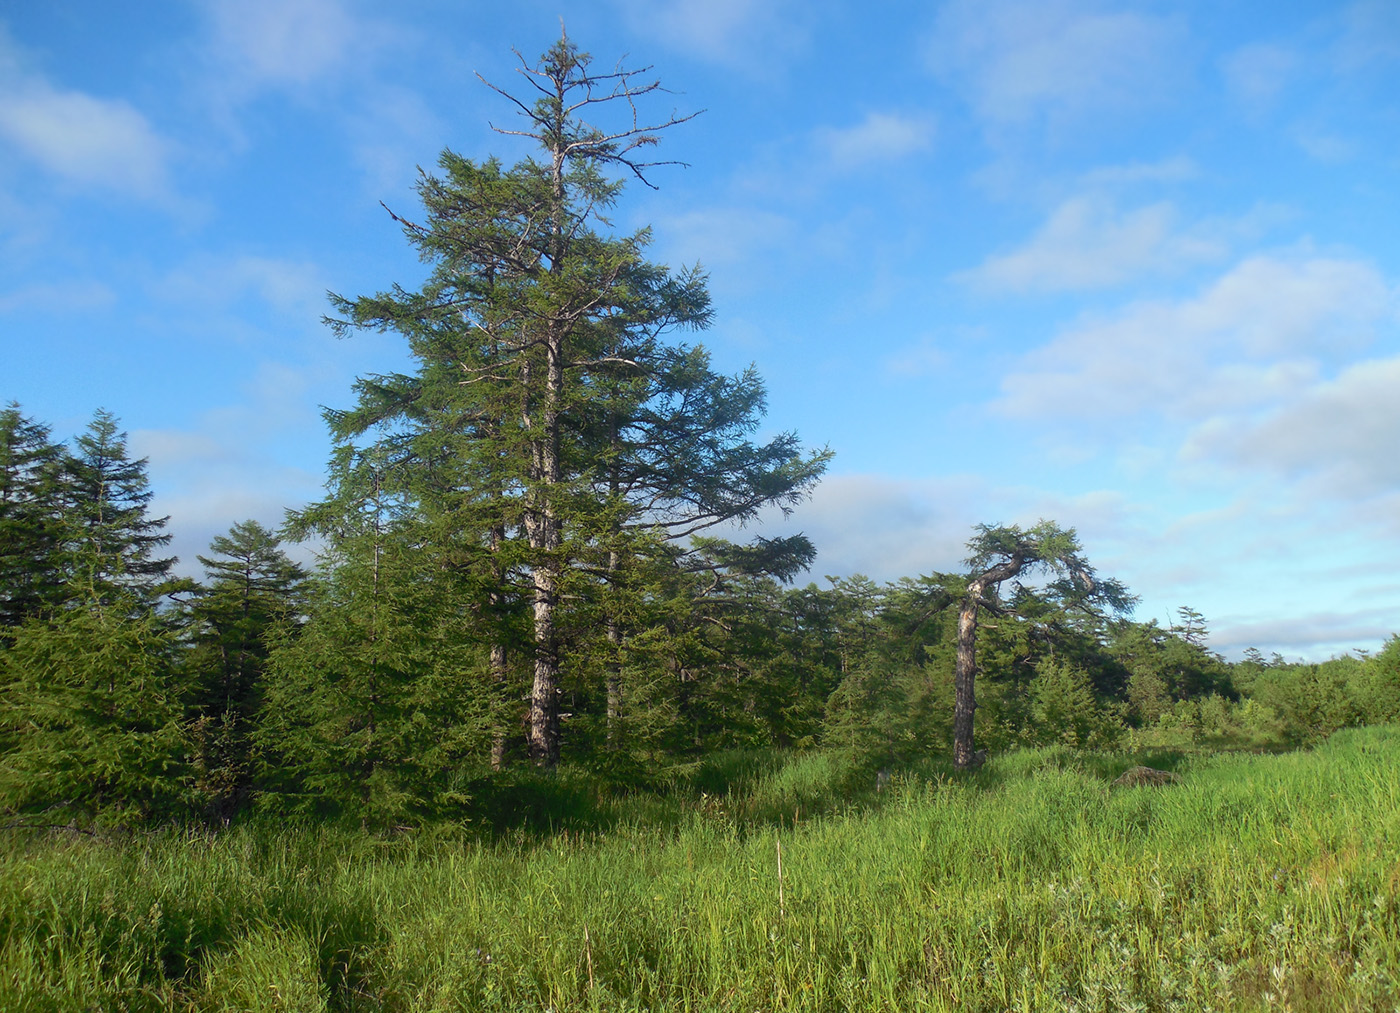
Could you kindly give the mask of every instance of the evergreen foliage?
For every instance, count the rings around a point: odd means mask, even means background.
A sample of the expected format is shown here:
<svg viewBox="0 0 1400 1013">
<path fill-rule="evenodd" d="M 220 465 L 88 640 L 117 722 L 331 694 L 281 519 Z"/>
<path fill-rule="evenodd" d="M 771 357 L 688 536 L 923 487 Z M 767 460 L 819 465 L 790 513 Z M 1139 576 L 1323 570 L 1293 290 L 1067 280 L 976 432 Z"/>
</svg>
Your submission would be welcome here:
<svg viewBox="0 0 1400 1013">
<path fill-rule="evenodd" d="M 672 545 L 718 523 L 749 520 L 765 505 L 788 509 L 803 497 L 824 469 L 828 453 L 804 454 L 792 433 L 757 446 L 749 440 L 765 407 L 762 383 L 752 369 L 732 379 L 713 374 L 705 350 L 664 343 L 666 331 L 706 326 L 711 315 L 704 277 L 696 268 L 674 272 L 644 259 L 650 232 L 614 235 L 605 215 L 617 203 L 624 183 L 607 175 L 610 168 L 644 174 L 635 152 L 678 118 L 641 128 L 635 118 L 611 132 L 584 119 L 615 101 L 628 105 L 659 87 L 624 69 L 603 74 L 567 37 L 522 71 L 541 96 L 531 105 L 507 95 L 525 121 L 521 134 L 538 142 L 541 155 L 506 169 L 495 159 L 477 163 L 446 150 L 439 160 L 440 176 L 425 175 L 418 188 L 427 214 L 421 225 L 401 219 L 407 239 L 433 268 L 422 289 L 333 300 L 341 317 L 330 322 L 341 334 L 360 327 L 403 333 L 418 367 L 414 374 L 361 379 L 356 408 L 328 416 L 343 453 L 371 434 L 394 464 L 384 475 L 423 525 L 422 538 L 477 590 L 480 615 L 499 624 L 487 637 L 502 654 L 526 629 L 525 651 L 532 661 L 528 747 L 535 762 L 551 767 L 559 758 L 561 699 L 582 689 L 563 649 L 585 626 L 606 631 L 613 657 L 599 674 L 614 741 L 621 739 L 623 640 L 640 628 L 626 621 L 643 613 L 666 569 L 723 568 L 787 573 L 813 553 L 805 539 L 751 545 L 744 560 L 716 562 Z"/>
<path fill-rule="evenodd" d="M 63 596 L 64 575 L 62 518 L 64 448 L 50 441 L 50 428 L 21 414 L 18 403 L 0 410 L 0 647 L 11 637 L 14 628 L 52 608 Z"/>
<path fill-rule="evenodd" d="M 63 486 L 64 501 L 63 515 L 70 572 L 95 594 L 118 601 L 128 591 L 138 602 L 153 604 L 163 588 L 175 559 L 155 555 L 172 537 L 163 531 L 169 518 L 150 518 L 146 510 L 152 495 L 146 473 L 147 459 L 130 460 L 125 437 L 112 413 L 99 409 L 85 431 L 75 439 L 75 452 L 67 458 Z"/>
<path fill-rule="evenodd" d="M 269 658 L 263 716 L 254 736 L 263 807 L 270 810 L 348 816 L 368 826 L 383 827 L 428 816 L 458 814 L 464 800 L 460 787 L 472 772 L 471 754 L 483 755 L 492 701 L 483 643 L 478 637 L 470 599 L 454 569 L 430 565 L 437 556 L 413 540 L 421 530 L 403 495 L 389 494 L 385 474 L 389 463 L 379 446 L 364 452 L 341 453 L 332 485 L 337 495 L 294 518 L 294 532 L 314 524 L 331 539 L 308 605 L 309 618 L 296 637 L 284 636 Z"/>
<path fill-rule="evenodd" d="M 41 823 L 85 822 L 101 814 L 125 822 L 142 822 L 181 815 L 191 796 L 182 693 L 176 675 L 177 634 L 131 592 L 113 592 L 110 587 L 83 587 L 75 601 L 46 621 L 32 620 L 17 630 L 12 647 L 0 654 L 0 808 L 18 812 Z"/>
<path fill-rule="evenodd" d="M 306 604 L 304 590 L 307 574 L 281 551 L 278 537 L 252 519 L 234 524 L 228 533 L 212 539 L 209 556 L 198 556 L 209 582 L 197 590 L 187 609 L 192 649 L 186 663 L 194 682 L 192 737 L 198 774 L 198 788 L 209 814 L 226 822 L 242 807 L 253 787 L 249 739 L 260 714 L 268 659 L 274 644 L 294 637 Z"/>
</svg>

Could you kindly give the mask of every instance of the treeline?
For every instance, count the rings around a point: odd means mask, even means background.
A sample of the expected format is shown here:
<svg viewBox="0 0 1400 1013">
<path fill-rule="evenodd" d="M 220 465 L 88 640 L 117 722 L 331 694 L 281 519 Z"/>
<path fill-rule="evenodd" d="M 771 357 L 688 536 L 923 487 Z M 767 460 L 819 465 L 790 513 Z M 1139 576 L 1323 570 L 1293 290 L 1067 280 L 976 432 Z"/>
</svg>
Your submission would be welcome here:
<svg viewBox="0 0 1400 1013">
<path fill-rule="evenodd" d="M 101 411 L 70 449 L 14 405 L 0 413 L 0 806 L 19 822 L 228 820 L 253 811 L 351 819 L 378 827 L 472 817 L 477 799 L 531 763 L 527 728 L 532 673 L 526 620 L 502 667 L 500 625 L 483 590 L 414 541 L 412 525 L 330 544 L 318 572 L 309 575 L 287 558 L 276 534 L 249 520 L 212 541 L 202 582 L 172 578 L 164 519 L 149 517 L 145 460 L 131 460 L 115 419 Z M 950 751 L 958 611 L 948 606 L 968 586 L 967 574 L 935 574 L 883 585 L 858 577 L 793 588 L 775 577 L 716 567 L 632 597 L 623 647 L 597 617 L 606 588 L 561 606 L 561 758 L 619 787 L 663 788 L 705 756 L 722 749 L 825 749 L 843 752 L 856 770 L 893 766 Z M 1372 657 L 1292 665 L 1254 653 L 1231 665 L 1209 650 L 1203 617 L 1185 608 L 1171 629 L 1071 607 L 1042 587 L 1019 587 L 983 609 L 979 632 L 978 744 L 992 750 L 1057 742 L 1091 749 L 1121 745 L 1270 747 L 1311 743 L 1342 726 L 1400 720 L 1400 637 Z"/>
</svg>

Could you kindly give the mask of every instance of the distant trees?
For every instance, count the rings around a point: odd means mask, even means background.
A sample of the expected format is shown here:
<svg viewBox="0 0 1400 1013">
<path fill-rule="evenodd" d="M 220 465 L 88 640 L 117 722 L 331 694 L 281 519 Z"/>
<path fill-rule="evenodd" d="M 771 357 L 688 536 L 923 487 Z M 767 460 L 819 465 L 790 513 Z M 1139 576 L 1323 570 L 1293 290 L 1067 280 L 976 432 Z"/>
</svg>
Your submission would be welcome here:
<svg viewBox="0 0 1400 1013">
<path fill-rule="evenodd" d="M 171 539 L 164 529 L 169 518 L 151 518 L 146 511 L 151 497 L 144 459 L 131 460 L 125 438 L 112 414 L 99 409 L 72 449 L 51 441 L 49 428 L 24 416 L 16 403 L 0 412 L 0 637 L 24 622 L 50 613 L 66 600 L 84 594 L 115 599 L 131 596 L 149 604 L 156 600 L 175 560 L 157 554 Z"/>
<path fill-rule="evenodd" d="M 0 814 L 27 826 L 198 819 L 220 825 L 250 811 L 346 819 L 376 829 L 501 815 L 515 774 L 497 772 L 511 752 L 529 748 L 519 724 L 534 675 L 531 559 L 523 522 L 523 483 L 475 495 L 472 473 L 510 474 L 453 448 L 489 437 L 469 424 L 455 431 L 441 422 L 477 403 L 457 398 L 449 361 L 440 386 L 422 376 L 365 380 L 361 393 L 411 382 L 419 397 L 337 448 L 326 499 L 290 516 L 289 533 L 320 535 L 321 563 L 312 576 L 287 559 L 276 533 L 245 520 L 210 542 L 203 584 L 171 579 L 163 520 L 150 518 L 145 462 L 131 459 L 115 420 L 103 414 L 69 447 L 14 406 L 0 415 L 0 604 Z M 858 576 L 799 588 L 784 583 L 811 559 L 805 538 L 736 544 L 707 534 L 710 521 L 792 501 L 825 460 L 782 441 L 753 445 L 743 436 L 761 388 L 753 377 L 717 378 L 691 350 L 659 349 L 627 442 L 570 429 L 567 510 L 561 508 L 561 592 L 554 611 L 560 656 L 559 700 L 569 760 L 614 785 L 663 784 L 716 750 L 832 749 L 862 773 L 966 750 L 1032 745 L 1107 748 L 1128 734 L 1137 746 L 1306 746 L 1347 725 L 1393 721 L 1400 715 L 1400 637 L 1375 654 L 1299 665 L 1253 652 L 1232 665 L 1210 649 L 1206 617 L 1185 607 L 1168 628 L 1124 618 L 1132 596 L 1087 564 L 1074 532 L 1047 521 L 1030 528 L 978 526 L 965 570 L 879 584 Z M 665 460 L 657 432 L 691 432 Z M 708 394 L 667 373 L 683 361 Z M 977 716 L 975 744 L 957 723 L 970 708 Z"/>
</svg>

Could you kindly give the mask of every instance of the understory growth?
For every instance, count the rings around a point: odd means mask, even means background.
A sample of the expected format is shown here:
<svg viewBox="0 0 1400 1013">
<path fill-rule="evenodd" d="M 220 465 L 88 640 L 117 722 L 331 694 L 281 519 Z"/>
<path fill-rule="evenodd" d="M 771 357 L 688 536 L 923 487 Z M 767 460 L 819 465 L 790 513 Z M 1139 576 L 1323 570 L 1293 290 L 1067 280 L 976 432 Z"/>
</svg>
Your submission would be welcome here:
<svg viewBox="0 0 1400 1013">
<path fill-rule="evenodd" d="M 1400 1000 L 1400 728 L 1347 729 L 1308 753 L 1181 757 L 1179 785 L 1111 789 L 1110 778 L 1141 757 L 1076 754 L 1060 748 L 1006 754 L 967 778 L 920 770 L 895 774 L 880 786 L 829 754 L 746 764 L 737 756 L 696 773 L 693 790 L 616 800 L 599 824 L 481 836 L 460 828 L 415 831 L 388 838 L 328 827 L 245 825 L 216 835 L 169 832 L 108 838 L 7 832 L 0 844 L 0 1008 L 7 1010 L 557 1010 L 1383 1010 Z"/>
</svg>

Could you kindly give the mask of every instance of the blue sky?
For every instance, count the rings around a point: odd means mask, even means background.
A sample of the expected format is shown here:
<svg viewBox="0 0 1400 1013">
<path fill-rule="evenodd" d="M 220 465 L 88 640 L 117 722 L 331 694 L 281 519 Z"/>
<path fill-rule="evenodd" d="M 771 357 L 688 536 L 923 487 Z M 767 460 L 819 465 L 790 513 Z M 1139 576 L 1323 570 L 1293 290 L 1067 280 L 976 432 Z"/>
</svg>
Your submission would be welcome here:
<svg viewBox="0 0 1400 1013">
<path fill-rule="evenodd" d="M 329 446 L 319 407 L 348 405 L 354 376 L 405 367 L 400 341 L 380 334 L 336 341 L 321 324 L 327 290 L 356 296 L 424 276 L 380 202 L 408 215 L 417 171 L 447 146 L 472 158 L 527 153 L 487 124 L 510 125 L 510 110 L 474 76 L 513 86 L 513 46 L 532 58 L 556 39 L 560 24 L 601 63 L 651 64 L 669 89 L 656 111 L 706 112 L 666 136 L 664 153 L 691 166 L 657 171 L 658 192 L 631 189 L 615 215 L 620 228 L 653 227 L 655 259 L 709 269 L 717 320 L 701 339 L 730 372 L 755 362 L 770 386 L 769 423 L 838 455 L 813 500 L 769 532 L 807 531 L 821 553 L 811 576 L 860 572 L 882 579 L 957 568 L 973 524 L 1053 519 L 1077 528 L 1092 560 L 1142 596 L 1138 618 L 1168 621 L 1179 604 L 1205 613 L 1216 649 L 1234 657 L 1247 646 L 1313 659 L 1380 644 L 1400 623 L 1400 5 L 1388 0 L 1217 3 L 1000 0 L 859 4 L 833 0 L 601 0 L 591 3 L 304 0 L 147 0 L 140 4 L 0 1 L 0 395 L 69 437 L 101 406 L 117 414 L 143 456 L 189 572 L 211 537 L 248 516 L 276 525 L 284 511 L 319 495 Z"/>
</svg>

